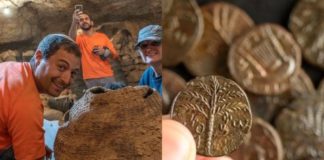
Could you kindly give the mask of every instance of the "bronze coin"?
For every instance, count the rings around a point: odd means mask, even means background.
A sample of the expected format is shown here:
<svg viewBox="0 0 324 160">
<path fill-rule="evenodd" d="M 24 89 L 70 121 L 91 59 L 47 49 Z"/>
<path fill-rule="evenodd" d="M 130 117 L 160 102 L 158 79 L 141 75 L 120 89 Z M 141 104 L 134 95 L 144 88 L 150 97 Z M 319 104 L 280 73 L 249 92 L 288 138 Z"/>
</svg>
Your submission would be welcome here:
<svg viewBox="0 0 324 160">
<path fill-rule="evenodd" d="M 234 42 L 234 40 L 243 34 L 248 31 L 254 26 L 254 22 L 253 21 L 245 11 L 236 6 L 229 3 L 221 2 L 216 2 L 214 3 L 209 3 L 209 4 L 202 7 L 203 8 L 201 9 L 206 11 L 211 15 L 212 19 L 213 25 L 215 29 L 226 43 L 226 44 L 230 44 Z"/>
<path fill-rule="evenodd" d="M 324 94 L 324 79 L 322 79 L 318 88 L 318 91 L 323 94 Z"/>
<path fill-rule="evenodd" d="M 164 2 L 164 5 L 170 8 L 163 8 L 163 20 L 162 24 L 164 29 L 163 38 L 163 55 L 162 62 L 164 66 L 174 66 L 181 62 L 185 55 L 195 46 L 202 35 L 203 24 L 202 20 L 202 16 L 196 1 L 192 0 L 176 0 L 168 2 Z"/>
<path fill-rule="evenodd" d="M 300 67 L 301 63 L 301 52 L 299 47 L 293 38 L 291 34 L 287 32 L 284 28 L 274 24 L 264 24 L 256 27 L 235 42 L 231 47 L 229 54 L 228 63 L 230 72 L 234 79 L 246 89 L 256 94 L 273 95 L 283 93 L 289 89 L 289 79 L 296 74 Z"/>
<path fill-rule="evenodd" d="M 163 80 L 162 84 L 163 88 L 162 93 L 163 94 L 162 99 L 163 101 L 162 114 L 169 114 L 171 107 L 172 102 L 176 95 L 181 91 L 185 89 L 186 85 L 186 81 L 180 76 L 176 73 L 170 70 L 164 68 L 162 72 L 163 76 Z"/>
<path fill-rule="evenodd" d="M 244 139 L 250 130 L 252 123 L 252 116 L 249 103 L 245 92 L 234 81 L 218 76 L 206 76 L 204 77 L 198 77 L 188 82 L 185 90 L 180 92 L 176 97 L 173 103 L 171 113 L 171 117 L 185 125 L 192 133 L 196 142 L 197 152 L 198 154 L 212 157 L 225 155 L 231 152 L 237 148 L 243 143 Z"/>
<path fill-rule="evenodd" d="M 316 93 L 295 100 L 289 107 L 284 109 L 276 120 L 276 127 L 281 137 L 285 151 L 285 159 L 290 160 L 302 159 L 313 160 L 320 160 L 324 159 L 324 103 L 323 94 Z"/>
<path fill-rule="evenodd" d="M 216 74 L 222 75 L 229 78 L 229 71 L 227 67 L 227 60 L 229 45 L 231 45 L 233 39 L 237 37 L 251 28 L 254 24 L 250 17 L 243 11 L 237 7 L 226 3 L 211 3 L 201 8 L 204 19 L 204 25 L 203 38 L 199 41 L 197 46 L 193 50 L 192 52 L 188 53 L 186 57 L 183 61 L 186 67 L 190 73 L 196 76 L 203 76 L 207 75 Z"/>
<path fill-rule="evenodd" d="M 324 69 L 324 43 L 323 39 L 324 35 L 324 0 L 300 0 L 296 7 L 294 9 L 290 17 L 289 27 L 295 37 L 297 41 L 303 49 L 303 55 L 307 61 L 311 63 Z"/>
<path fill-rule="evenodd" d="M 254 116 L 251 131 L 251 133 L 243 144 L 235 151 L 229 155 L 229 156 L 235 160 L 282 160 L 284 155 L 282 143 L 279 136 L 278 132 L 268 123 L 260 118 Z"/>
<path fill-rule="evenodd" d="M 279 95 L 270 96 L 258 95 L 251 93 L 247 92 L 251 105 L 252 112 L 256 115 L 257 115 L 268 121 L 272 121 L 281 110 L 285 107 L 286 107 L 295 99 L 305 95 L 312 94 L 315 92 L 315 88 L 309 76 L 302 69 L 298 71 L 297 75 L 290 78 L 290 89 L 284 93 L 283 93 Z"/>
</svg>

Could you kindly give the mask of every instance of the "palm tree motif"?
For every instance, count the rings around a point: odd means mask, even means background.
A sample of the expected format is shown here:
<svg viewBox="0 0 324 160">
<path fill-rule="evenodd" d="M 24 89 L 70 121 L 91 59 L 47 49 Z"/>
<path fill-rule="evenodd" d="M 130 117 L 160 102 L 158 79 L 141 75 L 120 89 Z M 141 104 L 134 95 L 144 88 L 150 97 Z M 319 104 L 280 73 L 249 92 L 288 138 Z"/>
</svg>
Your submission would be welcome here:
<svg viewBox="0 0 324 160">
<path fill-rule="evenodd" d="M 185 101 L 183 105 L 185 107 L 189 110 L 192 110 L 201 117 L 206 118 L 206 124 L 202 124 L 198 125 L 195 119 L 197 115 L 192 115 L 190 119 L 191 125 L 188 127 L 193 128 L 193 131 L 199 134 L 202 133 L 206 135 L 206 140 L 204 145 L 206 153 L 212 155 L 213 150 L 214 136 L 215 132 L 219 135 L 227 135 L 230 131 L 230 127 L 239 127 L 244 130 L 244 128 L 249 128 L 250 121 L 235 121 L 231 113 L 238 112 L 249 112 L 246 105 L 242 100 L 243 95 L 236 86 L 227 82 L 223 79 L 216 76 L 211 76 L 206 83 L 205 79 L 201 78 L 197 81 L 193 82 L 189 82 L 189 87 L 194 88 L 194 91 L 188 91 L 183 92 L 185 97 L 190 97 L 190 101 Z M 215 126 L 215 121 L 217 117 L 221 117 L 223 124 L 222 122 L 219 126 Z M 198 149 L 199 149 L 201 140 L 199 135 L 195 137 Z M 195 103 L 191 101 L 200 102 L 199 104 Z"/>
</svg>

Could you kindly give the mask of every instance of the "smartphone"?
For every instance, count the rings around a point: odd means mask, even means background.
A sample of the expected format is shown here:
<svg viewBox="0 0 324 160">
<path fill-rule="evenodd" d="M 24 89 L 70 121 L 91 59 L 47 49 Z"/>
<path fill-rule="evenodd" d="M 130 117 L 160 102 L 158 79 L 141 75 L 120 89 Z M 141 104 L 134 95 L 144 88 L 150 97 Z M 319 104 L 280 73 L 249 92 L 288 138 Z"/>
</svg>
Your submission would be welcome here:
<svg viewBox="0 0 324 160">
<path fill-rule="evenodd" d="M 82 11 L 83 11 L 83 5 L 82 4 L 78 4 L 74 6 L 75 8 L 75 10 Z"/>
</svg>

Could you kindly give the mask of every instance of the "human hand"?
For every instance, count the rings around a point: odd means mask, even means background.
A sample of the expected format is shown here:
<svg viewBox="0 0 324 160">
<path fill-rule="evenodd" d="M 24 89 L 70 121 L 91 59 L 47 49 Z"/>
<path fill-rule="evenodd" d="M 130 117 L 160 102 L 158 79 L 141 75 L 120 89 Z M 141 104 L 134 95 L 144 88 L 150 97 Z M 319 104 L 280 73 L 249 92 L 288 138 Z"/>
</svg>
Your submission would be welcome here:
<svg viewBox="0 0 324 160">
<path fill-rule="evenodd" d="M 176 121 L 169 119 L 164 116 L 162 119 L 162 159 L 165 160 L 233 160 L 230 158 L 225 156 L 223 157 L 206 157 L 198 155 L 196 155 L 196 145 L 193 137 L 189 130 L 183 125 L 180 123 Z"/>
<path fill-rule="evenodd" d="M 91 51 L 95 54 L 100 56 L 103 55 L 104 55 L 105 51 L 105 48 L 104 47 L 94 46 L 93 50 Z"/>
<path fill-rule="evenodd" d="M 76 24 L 80 23 L 79 22 L 80 17 L 79 17 L 83 12 L 78 10 L 74 10 L 72 18 L 72 22 Z"/>
<path fill-rule="evenodd" d="M 46 160 L 50 160 L 52 156 L 52 152 L 53 152 L 46 144 L 45 148 L 46 154 L 45 158 Z"/>
</svg>

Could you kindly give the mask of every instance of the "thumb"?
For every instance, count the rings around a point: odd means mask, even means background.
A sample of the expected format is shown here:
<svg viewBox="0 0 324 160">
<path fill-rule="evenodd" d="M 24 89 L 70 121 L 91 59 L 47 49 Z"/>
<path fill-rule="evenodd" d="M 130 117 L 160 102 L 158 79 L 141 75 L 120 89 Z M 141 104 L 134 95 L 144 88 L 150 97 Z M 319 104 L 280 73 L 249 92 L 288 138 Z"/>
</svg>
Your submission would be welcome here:
<svg viewBox="0 0 324 160">
<path fill-rule="evenodd" d="M 162 119 L 162 160 L 195 160 L 196 156 L 196 151 L 194 138 L 190 132 L 185 126 L 178 122 L 173 120 L 167 119 Z"/>
</svg>

